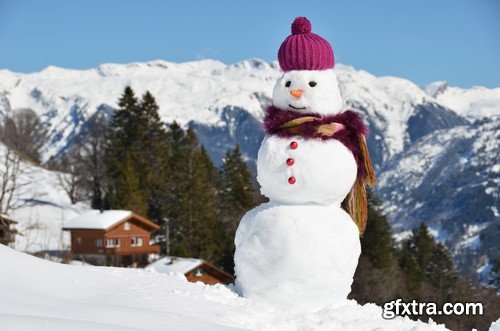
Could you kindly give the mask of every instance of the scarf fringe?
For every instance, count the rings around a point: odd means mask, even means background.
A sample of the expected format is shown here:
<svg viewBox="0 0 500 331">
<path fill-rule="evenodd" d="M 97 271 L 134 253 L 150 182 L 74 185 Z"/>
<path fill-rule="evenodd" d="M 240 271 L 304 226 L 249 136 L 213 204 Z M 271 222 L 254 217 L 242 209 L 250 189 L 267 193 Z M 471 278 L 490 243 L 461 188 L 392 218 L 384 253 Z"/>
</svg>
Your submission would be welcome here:
<svg viewBox="0 0 500 331">
<path fill-rule="evenodd" d="M 360 135 L 359 139 L 360 147 L 364 165 L 366 170 L 366 176 L 363 180 L 359 175 L 357 178 L 349 194 L 348 203 L 348 210 L 351 217 L 357 225 L 361 236 L 363 235 L 368 219 L 368 202 L 366 189 L 366 185 L 373 187 L 376 182 L 375 173 L 372 164 L 371 159 L 369 155 L 365 137 Z"/>
<path fill-rule="evenodd" d="M 359 178 L 357 178 L 349 194 L 348 205 L 348 210 L 351 217 L 357 225 L 359 230 L 360 235 L 362 235 L 366 227 L 368 212 L 367 203 L 366 188 L 364 182 Z"/>
<path fill-rule="evenodd" d="M 365 182 L 372 187 L 376 184 L 376 178 L 375 174 L 369 153 L 367 145 L 365 136 L 363 134 L 359 139 L 361 152 L 363 159 L 366 173 L 366 177 Z"/>
</svg>

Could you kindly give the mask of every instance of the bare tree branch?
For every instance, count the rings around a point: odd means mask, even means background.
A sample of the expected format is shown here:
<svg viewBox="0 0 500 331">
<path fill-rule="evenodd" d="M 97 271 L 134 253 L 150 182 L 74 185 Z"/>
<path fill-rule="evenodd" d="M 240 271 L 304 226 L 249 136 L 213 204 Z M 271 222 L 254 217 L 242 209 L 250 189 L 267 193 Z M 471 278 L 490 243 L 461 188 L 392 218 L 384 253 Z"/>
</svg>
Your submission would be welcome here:
<svg viewBox="0 0 500 331">
<path fill-rule="evenodd" d="M 16 209 L 20 207 L 23 203 L 22 199 L 19 199 L 20 188 L 28 184 L 26 183 L 21 183 L 21 175 L 23 175 L 23 170 L 21 167 L 21 161 L 18 155 L 13 150 L 3 145 L 0 149 L 0 214 L 7 215 Z"/>
<path fill-rule="evenodd" d="M 60 185 L 67 194 L 72 204 L 74 204 L 83 199 L 82 183 L 83 179 L 81 168 L 81 157 L 78 151 L 73 150 L 69 153 L 63 155 L 60 161 L 59 168 L 60 172 L 57 173 L 57 177 Z"/>
<path fill-rule="evenodd" d="M 19 232 L 24 238 L 25 243 L 23 251 L 28 251 L 38 240 L 39 233 L 42 228 L 42 225 L 39 219 L 38 215 L 34 217 L 31 213 L 28 220 L 19 230 Z"/>
</svg>

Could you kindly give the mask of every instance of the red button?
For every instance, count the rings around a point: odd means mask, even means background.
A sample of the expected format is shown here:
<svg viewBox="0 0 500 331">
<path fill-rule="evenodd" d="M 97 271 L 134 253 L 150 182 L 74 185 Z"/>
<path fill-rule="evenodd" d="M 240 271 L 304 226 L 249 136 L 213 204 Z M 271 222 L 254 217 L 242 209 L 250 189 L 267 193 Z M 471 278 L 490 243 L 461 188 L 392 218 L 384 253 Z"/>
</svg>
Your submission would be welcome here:
<svg viewBox="0 0 500 331">
<path fill-rule="evenodd" d="M 286 160 L 286 164 L 289 166 L 292 166 L 294 164 L 294 160 L 293 158 L 289 158 Z"/>
<path fill-rule="evenodd" d="M 295 185 L 296 179 L 296 178 L 292 176 L 291 177 L 290 176 L 288 180 L 289 184 L 293 185 L 294 183 Z"/>
<path fill-rule="evenodd" d="M 297 149 L 298 145 L 298 143 L 294 141 L 293 140 L 290 144 L 290 148 L 293 149 Z"/>
</svg>

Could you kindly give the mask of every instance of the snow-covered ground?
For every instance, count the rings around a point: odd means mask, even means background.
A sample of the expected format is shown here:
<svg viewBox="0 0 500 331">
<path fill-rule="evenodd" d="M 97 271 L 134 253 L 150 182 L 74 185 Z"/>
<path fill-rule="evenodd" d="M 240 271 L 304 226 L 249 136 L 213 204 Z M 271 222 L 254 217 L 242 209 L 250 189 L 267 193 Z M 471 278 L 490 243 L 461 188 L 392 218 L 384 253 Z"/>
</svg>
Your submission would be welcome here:
<svg viewBox="0 0 500 331">
<path fill-rule="evenodd" d="M 360 306 L 351 300 L 348 305 L 336 308 L 328 307 L 316 312 L 293 313 L 277 308 L 257 304 L 236 294 L 223 285 L 207 286 L 200 283 L 188 283 L 182 274 L 163 274 L 134 269 L 65 265 L 36 258 L 0 245 L 0 294 L 0 329 L 5 330 L 203 330 L 238 330 L 242 329 L 267 330 L 446 330 L 443 326 L 430 322 L 429 324 L 400 317 L 389 320 L 382 319 L 382 309 L 372 304 Z"/>
</svg>

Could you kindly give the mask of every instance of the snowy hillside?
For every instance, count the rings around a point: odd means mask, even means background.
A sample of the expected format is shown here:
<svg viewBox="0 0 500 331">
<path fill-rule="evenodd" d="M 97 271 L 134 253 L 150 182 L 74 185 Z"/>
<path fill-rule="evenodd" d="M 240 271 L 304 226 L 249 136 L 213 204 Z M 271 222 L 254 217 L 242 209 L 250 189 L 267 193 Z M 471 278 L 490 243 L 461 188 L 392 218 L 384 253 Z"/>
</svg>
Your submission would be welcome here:
<svg viewBox="0 0 500 331">
<path fill-rule="evenodd" d="M 66 222 L 78 215 L 82 212 L 89 209 L 87 205 L 83 203 L 72 205 L 66 193 L 63 189 L 56 173 L 26 162 L 21 162 L 20 167 L 21 171 L 18 185 L 18 189 L 14 198 L 21 207 L 13 211 L 10 215 L 13 219 L 19 222 L 15 227 L 19 233 L 16 237 L 15 248 L 24 251 L 36 252 L 42 250 L 54 250 L 67 249 L 69 246 L 69 234 L 62 231 L 62 227 Z M 5 146 L 0 143 L 0 159 L 2 159 L 5 152 Z"/>
<path fill-rule="evenodd" d="M 381 181 L 376 189 L 381 193 L 391 222 L 399 230 L 403 230 L 420 221 L 430 222 L 442 240 L 457 254 L 462 254 L 458 247 L 472 249 L 475 257 L 466 263 L 475 268 L 486 259 L 492 260 L 499 254 L 488 238 L 492 228 L 498 227 L 500 198 L 497 191 L 499 167 L 497 159 L 499 138 L 494 130 L 500 114 L 500 88 L 492 89 L 477 87 L 468 90 L 446 86 L 442 81 L 428 86 L 425 91 L 410 81 L 394 77 L 376 77 L 367 72 L 339 64 L 335 67 L 346 106 L 360 110 L 372 130 L 367 143 Z M 280 73 L 277 63 L 269 63 L 256 58 L 229 65 L 213 60 L 178 63 L 160 61 L 126 64 L 105 64 L 90 70 L 74 70 L 50 67 L 38 73 L 22 74 L 0 69 L 0 118 L 26 108 L 32 109 L 45 124 L 50 134 L 50 139 L 44 147 L 44 160 L 73 144 L 76 139 L 86 139 L 78 135 L 89 119 L 97 113 L 111 114 L 125 86 L 130 85 L 139 95 L 150 89 L 160 105 L 160 114 L 165 121 L 178 120 L 181 124 L 193 127 L 212 158 L 219 163 L 227 149 L 239 143 L 245 156 L 253 165 L 263 136 L 262 125 L 263 107 L 271 102 L 272 87 Z"/>
<path fill-rule="evenodd" d="M 63 265 L 35 258 L 0 245 L 0 259 L 3 268 L 0 277 L 0 292 L 2 296 L 0 303 L 1 328 L 7 330 L 182 330 L 350 330 L 446 330 L 433 322 L 427 324 L 399 317 L 389 320 L 382 319 L 382 309 L 372 304 L 360 306 L 353 301 L 342 307 L 326 307 L 320 311 L 308 313 L 292 313 L 278 308 L 255 304 L 251 301 L 240 297 L 224 286 L 207 286 L 200 283 L 188 283 L 182 274 L 168 275 L 132 269 Z"/>
</svg>

